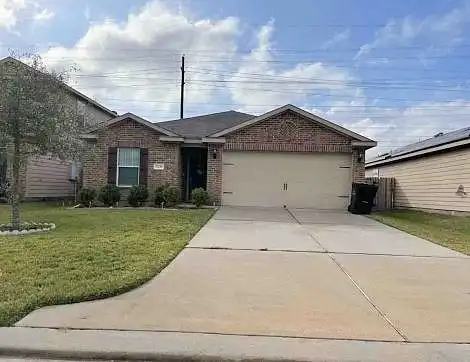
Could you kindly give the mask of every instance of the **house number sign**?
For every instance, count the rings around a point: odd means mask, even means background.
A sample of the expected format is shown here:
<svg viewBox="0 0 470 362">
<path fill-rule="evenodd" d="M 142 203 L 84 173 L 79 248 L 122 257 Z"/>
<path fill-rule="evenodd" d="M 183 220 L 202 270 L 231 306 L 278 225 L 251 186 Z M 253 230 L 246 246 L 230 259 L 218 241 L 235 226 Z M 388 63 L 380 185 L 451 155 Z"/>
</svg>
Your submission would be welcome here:
<svg viewBox="0 0 470 362">
<path fill-rule="evenodd" d="M 164 163 L 154 163 L 153 165 L 153 169 L 156 170 L 164 170 L 164 165 L 165 167 Z"/>
</svg>

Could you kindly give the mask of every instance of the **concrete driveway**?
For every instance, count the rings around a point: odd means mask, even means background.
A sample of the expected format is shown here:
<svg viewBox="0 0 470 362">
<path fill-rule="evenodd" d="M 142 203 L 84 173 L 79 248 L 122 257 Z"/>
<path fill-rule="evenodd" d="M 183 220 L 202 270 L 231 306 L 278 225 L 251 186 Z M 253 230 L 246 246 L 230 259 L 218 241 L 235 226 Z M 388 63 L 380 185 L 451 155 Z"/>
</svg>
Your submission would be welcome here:
<svg viewBox="0 0 470 362">
<path fill-rule="evenodd" d="M 224 334 L 391 341 L 470 343 L 470 258 L 458 253 L 383 225 L 365 217 L 343 213 L 321 211 L 243 208 L 222 208 L 170 265 L 148 284 L 132 292 L 107 300 L 46 308 L 33 312 L 16 325 L 20 326 L 194 332 Z"/>
</svg>

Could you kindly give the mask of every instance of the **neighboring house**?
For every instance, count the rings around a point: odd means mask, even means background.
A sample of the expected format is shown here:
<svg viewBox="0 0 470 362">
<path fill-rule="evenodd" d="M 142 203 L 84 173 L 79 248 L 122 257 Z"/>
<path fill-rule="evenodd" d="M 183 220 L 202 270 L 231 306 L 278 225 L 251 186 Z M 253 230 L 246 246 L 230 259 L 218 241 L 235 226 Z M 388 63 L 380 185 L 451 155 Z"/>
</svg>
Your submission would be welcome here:
<svg viewBox="0 0 470 362">
<path fill-rule="evenodd" d="M 470 212 L 470 126 L 463 129 L 445 134 L 439 133 L 432 138 L 397 149 L 366 162 L 366 175 L 372 177 L 395 177 L 395 207 Z"/>
<path fill-rule="evenodd" d="M 124 189 L 136 184 L 145 184 L 152 191 L 159 185 L 168 183 L 180 189 L 184 200 L 189 200 L 191 190 L 197 187 L 207 188 L 215 204 L 232 205 L 332 209 L 346 209 L 349 202 L 352 182 L 364 180 L 365 150 L 375 146 L 376 142 L 291 105 L 287 105 L 259 116 L 231 111 L 154 124 L 132 114 L 126 114 L 112 120 L 84 136 L 90 144 L 90 152 L 84 163 L 84 186 L 97 188 L 107 184 L 115 184 Z"/>
<path fill-rule="evenodd" d="M 74 196 L 75 188 L 74 184 L 70 179 L 70 174 L 72 162 L 64 161 L 44 155 L 32 158 L 28 162 L 25 173 L 23 176 L 23 199 L 28 200 L 38 200 L 64 198 L 70 198 Z M 77 121 L 89 127 L 95 126 L 117 116 L 114 112 L 69 86 L 64 83 L 64 87 L 70 96 L 76 111 Z M 27 67 L 29 66 L 12 57 L 8 57 L 0 60 L 0 66 L 6 66 L 10 63 L 20 64 L 22 66 Z M 3 170 L 0 165 L 0 177 L 1 179 Z"/>
</svg>

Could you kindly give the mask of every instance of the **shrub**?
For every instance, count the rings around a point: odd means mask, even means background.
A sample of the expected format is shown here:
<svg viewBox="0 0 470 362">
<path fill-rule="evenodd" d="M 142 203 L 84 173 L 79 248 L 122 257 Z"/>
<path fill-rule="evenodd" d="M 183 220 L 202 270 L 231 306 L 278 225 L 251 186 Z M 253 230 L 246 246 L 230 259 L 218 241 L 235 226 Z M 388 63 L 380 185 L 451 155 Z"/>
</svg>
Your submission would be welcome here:
<svg viewBox="0 0 470 362">
<path fill-rule="evenodd" d="M 99 201 L 100 201 L 106 206 L 114 206 L 116 203 L 120 201 L 121 195 L 119 188 L 115 185 L 107 185 L 103 187 L 100 190 L 98 197 Z"/>
<path fill-rule="evenodd" d="M 162 206 L 160 205 L 165 202 L 164 195 L 164 190 L 170 186 L 166 184 L 164 185 L 157 186 L 154 196 L 154 200 L 156 205 L 158 206 Z"/>
<path fill-rule="evenodd" d="M 165 184 L 157 187 L 154 196 L 154 201 L 157 206 L 162 206 L 162 202 L 165 207 L 171 207 L 175 205 L 179 201 L 180 197 L 180 192 L 178 188 L 170 186 L 169 184 Z"/>
<path fill-rule="evenodd" d="M 91 188 L 86 188 L 86 187 L 81 189 L 79 195 L 79 199 L 80 203 L 86 206 L 91 207 L 96 197 L 96 190 Z"/>
<path fill-rule="evenodd" d="M 192 190 L 191 197 L 192 195 L 192 201 L 194 205 L 199 208 L 203 205 L 207 205 L 209 203 L 210 199 L 208 192 L 202 188 L 197 188 Z"/>
<path fill-rule="evenodd" d="M 163 193 L 164 205 L 167 207 L 171 207 L 176 205 L 180 198 L 180 192 L 178 188 L 169 186 L 164 189 Z"/>
<path fill-rule="evenodd" d="M 149 196 L 148 190 L 145 185 L 141 185 L 137 186 L 131 187 L 128 198 L 128 202 L 131 206 L 136 207 L 142 206 L 147 200 Z"/>
</svg>

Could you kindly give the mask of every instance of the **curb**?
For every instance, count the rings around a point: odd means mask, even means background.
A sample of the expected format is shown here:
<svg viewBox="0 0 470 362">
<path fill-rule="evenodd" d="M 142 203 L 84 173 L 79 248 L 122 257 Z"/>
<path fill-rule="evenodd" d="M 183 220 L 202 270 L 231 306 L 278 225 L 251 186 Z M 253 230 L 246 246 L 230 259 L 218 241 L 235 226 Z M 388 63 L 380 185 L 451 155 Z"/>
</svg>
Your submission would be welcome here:
<svg viewBox="0 0 470 362">
<path fill-rule="evenodd" d="M 386 361 L 467 361 L 470 354 L 470 344 L 434 343 L 417 343 L 299 338 L 211 334 L 182 332 L 135 331 L 117 330 L 83 330 L 14 327 L 0 329 L 0 357 L 19 358 L 64 359 L 72 360 L 183 361 L 310 361 Z"/>
</svg>

